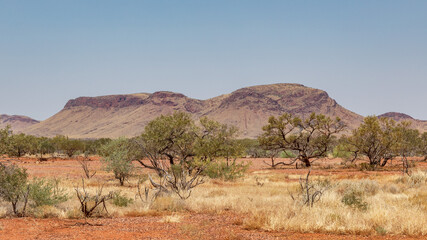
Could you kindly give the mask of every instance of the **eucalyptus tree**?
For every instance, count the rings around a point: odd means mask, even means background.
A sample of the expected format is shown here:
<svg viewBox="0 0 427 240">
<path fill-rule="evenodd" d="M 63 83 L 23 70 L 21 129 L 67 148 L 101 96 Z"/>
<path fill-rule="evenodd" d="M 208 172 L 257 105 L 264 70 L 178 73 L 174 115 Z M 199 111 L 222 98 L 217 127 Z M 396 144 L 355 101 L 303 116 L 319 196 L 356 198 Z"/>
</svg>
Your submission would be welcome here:
<svg viewBox="0 0 427 240">
<path fill-rule="evenodd" d="M 260 145 L 264 147 L 264 149 L 272 151 L 276 150 L 292 152 L 296 157 L 289 163 L 280 162 L 275 165 L 283 165 L 292 164 L 298 161 L 302 162 L 306 167 L 310 167 L 313 160 L 318 158 L 325 157 L 333 145 L 335 139 L 335 135 L 345 129 L 345 124 L 338 118 L 332 119 L 322 114 L 318 114 L 312 113 L 306 120 L 288 113 L 286 113 L 278 117 L 271 116 L 268 121 L 268 124 L 263 127 L 263 133 L 258 139 Z"/>
</svg>

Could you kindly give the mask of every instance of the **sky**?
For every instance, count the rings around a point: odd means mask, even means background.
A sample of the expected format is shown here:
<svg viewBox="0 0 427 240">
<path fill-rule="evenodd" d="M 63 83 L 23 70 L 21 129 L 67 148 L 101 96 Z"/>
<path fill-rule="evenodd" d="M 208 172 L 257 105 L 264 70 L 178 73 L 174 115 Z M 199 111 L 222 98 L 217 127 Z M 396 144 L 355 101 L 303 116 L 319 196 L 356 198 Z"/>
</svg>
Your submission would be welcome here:
<svg viewBox="0 0 427 240">
<path fill-rule="evenodd" d="M 179 92 L 193 98 L 206 99 L 249 86 L 276 83 L 297 83 L 324 90 L 342 106 L 361 115 L 377 115 L 391 111 L 402 112 L 419 119 L 427 119 L 427 1 L 403 0 L 314 1 L 300 0 L 289 1 L 233 0 L 200 1 L 126 0 L 50 0 L 0 0 L 0 114 L 13 114 L 24 115 L 40 120 L 46 119 L 61 110 L 68 100 L 82 96 L 94 96 L 145 92 L 150 93 L 163 90 Z"/>
</svg>

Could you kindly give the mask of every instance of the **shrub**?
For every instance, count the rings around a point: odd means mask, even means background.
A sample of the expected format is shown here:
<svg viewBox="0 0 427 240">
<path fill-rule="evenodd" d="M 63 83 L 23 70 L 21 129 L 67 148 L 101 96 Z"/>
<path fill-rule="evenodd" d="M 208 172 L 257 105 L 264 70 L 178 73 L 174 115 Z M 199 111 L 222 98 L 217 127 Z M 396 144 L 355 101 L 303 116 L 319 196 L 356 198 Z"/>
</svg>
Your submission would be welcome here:
<svg viewBox="0 0 427 240">
<path fill-rule="evenodd" d="M 232 162 L 234 163 L 229 165 L 228 166 L 226 162 L 211 162 L 206 168 L 204 172 L 204 174 L 213 179 L 222 179 L 226 181 L 230 181 L 244 176 L 245 173 L 249 167 L 249 164 Z"/>
<path fill-rule="evenodd" d="M 348 146 L 342 145 L 340 144 L 333 148 L 332 155 L 335 159 L 336 158 L 348 159 L 352 157 L 353 153 L 354 152 L 348 151 Z"/>
<path fill-rule="evenodd" d="M 128 198 L 125 196 L 120 194 L 120 192 L 116 192 L 115 194 L 114 192 L 112 199 L 112 203 L 116 206 L 122 207 L 126 207 L 130 204 L 133 203 L 133 199 L 129 198 Z"/>
<path fill-rule="evenodd" d="M 342 196 L 341 202 L 347 206 L 363 211 L 366 211 L 368 208 L 368 203 L 364 201 L 363 200 L 363 193 L 359 191 L 351 190 L 347 192 L 346 192 L 343 197 Z"/>
<path fill-rule="evenodd" d="M 316 202 L 320 201 L 321 197 L 322 197 L 324 192 L 330 189 L 332 186 L 329 180 L 328 179 L 321 181 L 322 180 L 312 181 L 309 178 L 311 170 L 309 170 L 307 174 L 304 178 L 300 177 L 299 182 L 299 186 L 298 195 L 296 196 L 289 192 L 291 197 L 293 201 L 301 203 L 301 204 L 306 206 L 313 207 Z"/>
<path fill-rule="evenodd" d="M 80 210 L 83 214 L 85 218 L 87 218 L 95 215 L 96 214 L 100 213 L 105 210 L 105 211 L 108 215 L 107 207 L 106 206 L 106 202 L 112 199 L 113 195 L 113 193 L 111 192 L 107 194 L 103 194 L 102 191 L 103 191 L 103 187 L 99 188 L 96 192 L 97 193 L 92 194 L 87 191 L 85 187 L 84 179 L 82 179 L 82 189 L 78 186 L 75 187 L 76 194 L 81 206 L 80 205 Z"/>
<path fill-rule="evenodd" d="M 135 147 L 130 140 L 124 138 L 120 138 L 110 142 L 103 146 L 102 153 L 103 158 L 103 162 L 105 166 L 106 171 L 113 172 L 116 179 L 119 180 L 121 186 L 124 186 L 124 181 L 130 177 L 132 172 L 134 168 L 132 161 L 135 157 L 133 147 Z"/>
<path fill-rule="evenodd" d="M 0 164 L 0 196 L 3 200 L 12 204 L 12 208 L 15 215 L 21 216 L 25 215 L 26 208 L 28 200 L 29 190 L 27 183 L 28 176 L 26 172 L 26 169 L 17 167 L 16 165 L 9 165 L 7 166 Z M 21 210 L 17 208 L 22 204 Z"/>
<path fill-rule="evenodd" d="M 376 165 L 372 165 L 368 163 L 361 163 L 359 166 L 360 171 L 375 171 L 376 169 Z"/>
<path fill-rule="evenodd" d="M 67 201 L 69 198 L 64 189 L 59 188 L 59 180 L 50 180 L 50 181 L 43 179 L 34 179 L 32 183 L 29 184 L 30 196 L 31 201 L 32 199 L 32 207 L 37 207 L 45 205 L 55 205 L 59 203 Z"/>
</svg>

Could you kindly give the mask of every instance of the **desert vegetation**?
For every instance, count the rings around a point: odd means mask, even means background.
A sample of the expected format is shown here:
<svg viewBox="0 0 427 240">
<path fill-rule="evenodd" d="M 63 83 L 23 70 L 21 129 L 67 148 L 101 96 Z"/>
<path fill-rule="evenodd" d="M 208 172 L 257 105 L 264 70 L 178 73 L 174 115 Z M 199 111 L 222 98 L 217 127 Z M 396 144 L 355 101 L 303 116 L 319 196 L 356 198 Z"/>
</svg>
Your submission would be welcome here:
<svg viewBox="0 0 427 240">
<path fill-rule="evenodd" d="M 87 140 L 71 139 L 65 136 L 46 138 L 14 133 L 8 128 L 0 130 L 0 149 L 3 159 L 0 163 L 0 215 L 4 217 L 20 217 L 72 219 L 84 219 L 89 226 L 94 219 L 106 217 L 126 217 L 157 216 L 167 223 L 185 221 L 189 214 L 212 214 L 218 216 L 233 214 L 236 218 L 233 225 L 246 231 L 282 231 L 345 234 L 427 236 L 427 194 L 426 133 L 421 134 L 407 123 L 373 116 L 367 117 L 357 129 L 350 131 L 337 119 L 331 119 L 323 115 L 312 114 L 309 118 L 303 119 L 287 114 L 270 118 L 258 139 L 238 139 L 238 129 L 204 118 L 196 121 L 186 114 L 177 112 L 171 115 L 159 117 L 149 123 L 141 135 L 133 138 Z M 55 167 L 55 161 L 72 162 L 70 168 L 75 172 L 50 172 L 44 177 L 40 177 L 43 164 Z M 181 233 L 191 235 L 189 228 L 181 228 Z M 31 165 L 30 157 L 38 160 Z M 68 160 L 58 160 L 62 157 Z"/>
</svg>

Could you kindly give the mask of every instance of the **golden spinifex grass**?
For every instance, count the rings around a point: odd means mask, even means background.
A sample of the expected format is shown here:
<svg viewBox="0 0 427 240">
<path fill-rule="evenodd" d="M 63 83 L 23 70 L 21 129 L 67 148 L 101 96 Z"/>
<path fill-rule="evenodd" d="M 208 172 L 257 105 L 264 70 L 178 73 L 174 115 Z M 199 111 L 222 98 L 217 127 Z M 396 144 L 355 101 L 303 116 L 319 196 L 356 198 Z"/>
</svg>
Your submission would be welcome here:
<svg viewBox="0 0 427 240">
<path fill-rule="evenodd" d="M 311 207 L 301 203 L 299 192 L 300 187 L 298 175 L 287 175 L 273 171 L 266 170 L 261 172 L 251 173 L 241 179 L 231 182 L 226 182 L 219 180 L 210 180 L 194 190 L 191 197 L 185 201 L 173 196 L 162 196 L 151 202 L 143 202 L 135 196 L 136 192 L 137 180 L 133 179 L 122 188 L 115 182 L 98 182 L 95 178 L 87 181 L 87 191 L 95 193 L 100 186 L 104 184 L 104 192 L 119 191 L 124 196 L 135 199 L 132 204 L 125 207 L 114 206 L 110 201 L 107 206 L 110 216 L 125 216 L 129 217 L 146 216 L 162 216 L 160 221 L 169 222 L 179 222 L 183 216 L 196 212 L 218 214 L 231 211 L 242 217 L 238 224 L 247 229 L 256 229 L 282 231 L 313 232 L 356 234 L 388 234 L 427 235 L 427 174 L 422 171 L 415 171 L 411 176 L 391 175 L 368 175 L 363 179 L 347 179 L 342 176 L 311 176 L 310 180 L 316 186 L 328 186 L 319 199 Z M 31 216 L 38 217 L 80 218 L 79 203 L 74 195 L 74 182 L 68 180 L 62 182 L 62 187 L 66 188 L 72 198 L 66 202 L 60 204 L 53 209 L 49 207 L 36 209 Z M 0 204 L 0 213 L 5 215 L 9 206 L 5 203 Z M 98 216 L 107 216 L 106 212 L 99 212 Z"/>
</svg>

